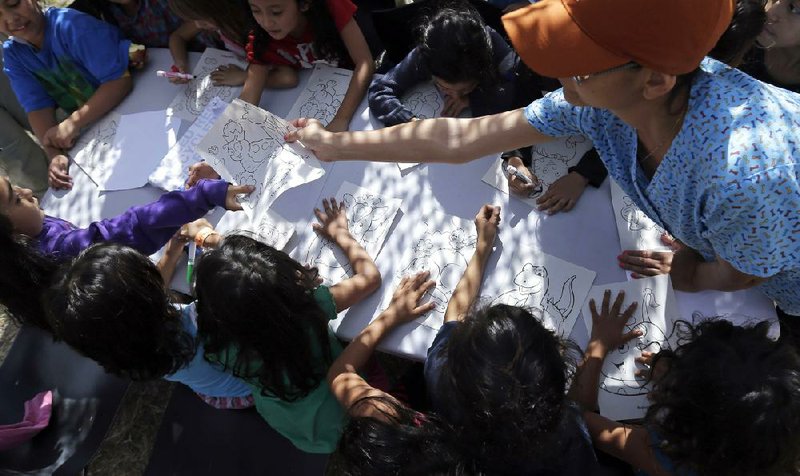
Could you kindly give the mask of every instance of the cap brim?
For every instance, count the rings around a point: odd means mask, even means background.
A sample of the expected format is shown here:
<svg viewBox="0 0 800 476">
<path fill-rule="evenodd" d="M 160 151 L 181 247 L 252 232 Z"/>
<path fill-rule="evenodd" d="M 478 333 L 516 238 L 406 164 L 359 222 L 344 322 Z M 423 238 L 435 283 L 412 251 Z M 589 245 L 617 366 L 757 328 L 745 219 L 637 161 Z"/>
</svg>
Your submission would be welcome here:
<svg viewBox="0 0 800 476">
<path fill-rule="evenodd" d="M 631 62 L 630 58 L 614 54 L 598 45 L 580 29 L 560 0 L 541 0 L 536 3 L 504 15 L 502 20 L 508 35 L 515 49 L 525 64 L 538 74 L 550 77 L 565 77 L 595 73 Z"/>
</svg>

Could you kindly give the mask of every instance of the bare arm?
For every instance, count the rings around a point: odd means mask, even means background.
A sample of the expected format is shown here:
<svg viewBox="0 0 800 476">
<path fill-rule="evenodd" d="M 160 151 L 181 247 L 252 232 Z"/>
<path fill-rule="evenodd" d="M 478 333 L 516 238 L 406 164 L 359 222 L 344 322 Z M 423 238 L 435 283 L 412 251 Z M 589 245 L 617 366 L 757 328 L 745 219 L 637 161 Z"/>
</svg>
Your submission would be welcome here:
<svg viewBox="0 0 800 476">
<path fill-rule="evenodd" d="M 175 66 L 182 72 L 187 73 L 189 68 L 187 44 L 200 33 L 200 29 L 192 22 L 185 22 L 176 30 L 170 34 L 169 41 L 169 49 Z M 189 82 L 185 80 L 180 80 L 183 82 Z"/>
<path fill-rule="evenodd" d="M 44 149 L 49 161 L 48 174 L 48 184 L 55 189 L 70 189 L 72 186 L 72 179 L 69 175 L 68 171 L 69 167 L 69 160 L 64 151 L 60 148 L 45 144 L 45 136 L 48 130 L 57 126 L 57 122 L 55 118 L 55 109 L 51 107 L 29 112 L 28 119 L 34 133 Z"/>
<path fill-rule="evenodd" d="M 262 93 L 267 84 L 270 71 L 269 65 L 251 63 L 247 70 L 247 76 L 241 92 L 239 98 L 244 101 L 257 106 L 260 102 Z"/>
<path fill-rule="evenodd" d="M 286 141 L 300 141 L 315 152 L 320 159 L 325 161 L 356 160 L 386 162 L 425 162 L 464 163 L 494 153 L 553 140 L 553 138 L 540 133 L 527 122 L 523 108 L 494 115 L 467 119 L 441 118 L 410 122 L 379 130 L 332 133 L 325 130 L 318 121 L 303 119 L 294 121 L 293 125 L 299 129 L 286 135 Z"/>
<path fill-rule="evenodd" d="M 476 228 L 478 232 L 478 237 L 475 251 L 462 277 L 456 287 L 448 303 L 444 318 L 444 322 L 462 320 L 469 310 L 478 295 L 483 278 L 487 261 L 492 251 L 492 247 L 500 220 L 500 207 L 495 207 L 485 204 L 479 211 L 475 219 Z"/>
<path fill-rule="evenodd" d="M 338 132 L 348 130 L 350 122 L 366 92 L 375 69 L 373 58 L 362 32 L 355 20 L 351 19 L 340 32 L 342 39 L 355 66 L 353 74 L 346 93 L 336 114 L 327 128 L 331 131 Z"/>
<path fill-rule="evenodd" d="M 433 303 L 418 305 L 423 295 L 434 285 L 434 281 L 426 281 L 429 275 L 426 271 L 411 277 L 405 277 L 401 282 L 393 297 L 391 304 L 350 343 L 330 367 L 327 378 L 330 389 L 344 409 L 348 409 L 351 416 L 369 416 L 381 418 L 385 414 L 373 405 L 354 405 L 358 402 L 370 397 L 391 397 L 384 392 L 369 385 L 358 373 L 373 354 L 378 343 L 397 325 L 410 321 L 433 309 Z"/>
<path fill-rule="evenodd" d="M 714 261 L 707 262 L 695 251 L 687 247 L 684 247 L 674 253 L 672 260 L 670 272 L 674 288 L 678 290 L 693 292 L 710 289 L 724 291 L 735 291 L 750 288 L 764 282 L 767 278 L 750 275 L 737 270 L 732 264 L 717 256 Z"/>
<path fill-rule="evenodd" d="M 314 230 L 322 236 L 332 241 L 341 248 L 347 257 L 353 269 L 354 275 L 330 287 L 330 291 L 336 304 L 337 312 L 341 312 L 362 300 L 381 286 L 381 275 L 374 262 L 362 245 L 353 237 L 349 230 L 344 203 L 338 203 L 334 197 L 329 199 L 323 199 L 323 210 L 315 209 L 315 213 L 320 223 L 314 223 Z"/>
<path fill-rule="evenodd" d="M 182 251 L 184 243 L 176 234 L 165 246 L 164 252 L 157 265 L 158 268 L 165 286 L 168 288 L 173 278 L 176 267 L 182 255 Z"/>
<path fill-rule="evenodd" d="M 623 460 L 635 468 L 643 470 L 648 474 L 654 476 L 666 476 L 670 475 L 657 461 L 653 453 L 649 436 L 647 432 L 643 427 L 636 425 L 628 425 L 610 420 L 598 414 L 591 412 L 584 412 L 583 415 L 588 427 L 595 448 Z"/>
</svg>

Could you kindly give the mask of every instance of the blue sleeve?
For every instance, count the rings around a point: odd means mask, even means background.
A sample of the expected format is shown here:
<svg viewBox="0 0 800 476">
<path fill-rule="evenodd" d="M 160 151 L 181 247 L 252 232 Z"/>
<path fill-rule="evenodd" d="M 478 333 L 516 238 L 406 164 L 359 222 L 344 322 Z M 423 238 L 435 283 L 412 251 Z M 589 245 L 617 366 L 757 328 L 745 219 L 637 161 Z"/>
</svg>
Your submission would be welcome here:
<svg viewBox="0 0 800 476">
<path fill-rule="evenodd" d="M 443 403 L 438 393 L 438 385 L 441 375 L 441 370 L 446 361 L 446 353 L 447 343 L 453 331 L 459 323 L 458 321 L 451 321 L 443 324 L 430 347 L 429 347 L 424 365 L 424 376 L 427 389 L 435 410 L 441 412 Z"/>
<path fill-rule="evenodd" d="M 3 45 L 3 69 L 8 77 L 15 95 L 22 106 L 27 113 L 46 108 L 56 108 L 56 103 L 26 65 L 23 57 L 28 51 L 28 46 L 17 44 L 11 40 L 6 40 Z"/>
<path fill-rule="evenodd" d="M 563 89 L 559 89 L 533 102 L 525 108 L 525 115 L 529 124 L 542 134 L 554 137 L 561 137 L 570 135 L 583 134 L 579 124 L 584 109 L 592 109 L 573 106 L 568 103 L 564 97 Z"/>
<path fill-rule="evenodd" d="M 57 32 L 58 36 L 57 41 L 62 42 L 62 46 L 78 64 L 82 65 L 100 84 L 122 77 L 127 71 L 128 65 L 130 40 L 123 38 L 121 31 L 116 27 L 95 18 L 90 15 L 66 8 L 64 13 L 55 17 L 58 24 Z"/>
<path fill-rule="evenodd" d="M 168 192 L 152 203 L 133 207 L 116 217 L 95 222 L 83 229 L 65 230 L 61 233 L 44 236 L 39 243 L 44 253 L 55 255 L 62 258 L 75 256 L 94 243 L 108 241 L 130 246 L 145 254 L 152 254 L 163 246 L 179 229 L 182 225 L 202 217 L 216 206 L 224 206 L 228 185 L 224 180 L 202 180 L 189 190 Z"/>
<path fill-rule="evenodd" d="M 401 98 L 404 93 L 420 82 L 431 80 L 430 71 L 423 64 L 421 55 L 416 47 L 397 65 L 381 77 L 375 78 L 369 87 L 368 98 L 370 110 L 375 117 L 387 126 L 408 122 L 413 118 L 413 113 L 401 103 Z"/>
</svg>

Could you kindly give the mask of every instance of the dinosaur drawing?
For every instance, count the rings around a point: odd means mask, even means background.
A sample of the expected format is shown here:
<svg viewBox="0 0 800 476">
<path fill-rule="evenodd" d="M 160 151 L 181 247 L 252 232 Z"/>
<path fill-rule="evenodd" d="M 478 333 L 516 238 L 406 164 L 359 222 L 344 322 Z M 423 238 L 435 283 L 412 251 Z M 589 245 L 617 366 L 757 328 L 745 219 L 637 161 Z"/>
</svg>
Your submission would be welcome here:
<svg viewBox="0 0 800 476">
<path fill-rule="evenodd" d="M 559 330 L 562 324 L 571 314 L 575 305 L 574 284 L 577 275 L 572 275 L 562 283 L 558 299 L 551 293 L 549 275 L 547 267 L 526 263 L 519 272 L 515 275 L 514 282 L 517 288 L 502 294 L 495 299 L 495 303 L 502 303 L 521 307 L 542 309 L 551 319 Z"/>
</svg>

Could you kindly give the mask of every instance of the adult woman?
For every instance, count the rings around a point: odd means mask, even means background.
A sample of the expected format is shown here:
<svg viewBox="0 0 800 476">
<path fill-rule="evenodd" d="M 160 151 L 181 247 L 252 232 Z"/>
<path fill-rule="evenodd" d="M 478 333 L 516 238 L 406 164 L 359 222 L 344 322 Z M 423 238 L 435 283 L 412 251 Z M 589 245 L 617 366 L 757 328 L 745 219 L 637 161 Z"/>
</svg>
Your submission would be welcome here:
<svg viewBox="0 0 800 476">
<path fill-rule="evenodd" d="M 599 0 L 544 0 L 504 16 L 505 27 L 518 53 L 532 69 L 544 75 L 558 77 L 564 87 L 523 109 L 475 119 L 440 119 L 416 122 L 377 131 L 327 135 L 315 121 L 295 121 L 302 129 L 286 136 L 314 149 L 323 160 L 412 161 L 425 156 L 429 161 L 460 162 L 569 134 L 582 133 L 592 139 L 610 173 L 637 205 L 685 245 L 670 260 L 674 288 L 691 291 L 704 289 L 735 290 L 758 286 L 788 314 L 800 316 L 800 297 L 796 291 L 800 282 L 800 188 L 797 177 L 800 138 L 792 119 L 800 116 L 800 96 L 762 83 L 713 60 L 703 60 L 730 22 L 734 5 L 730 0 L 617 1 L 610 4 Z M 667 255 L 629 252 L 622 266 L 641 274 L 654 274 L 669 268 Z"/>
</svg>

